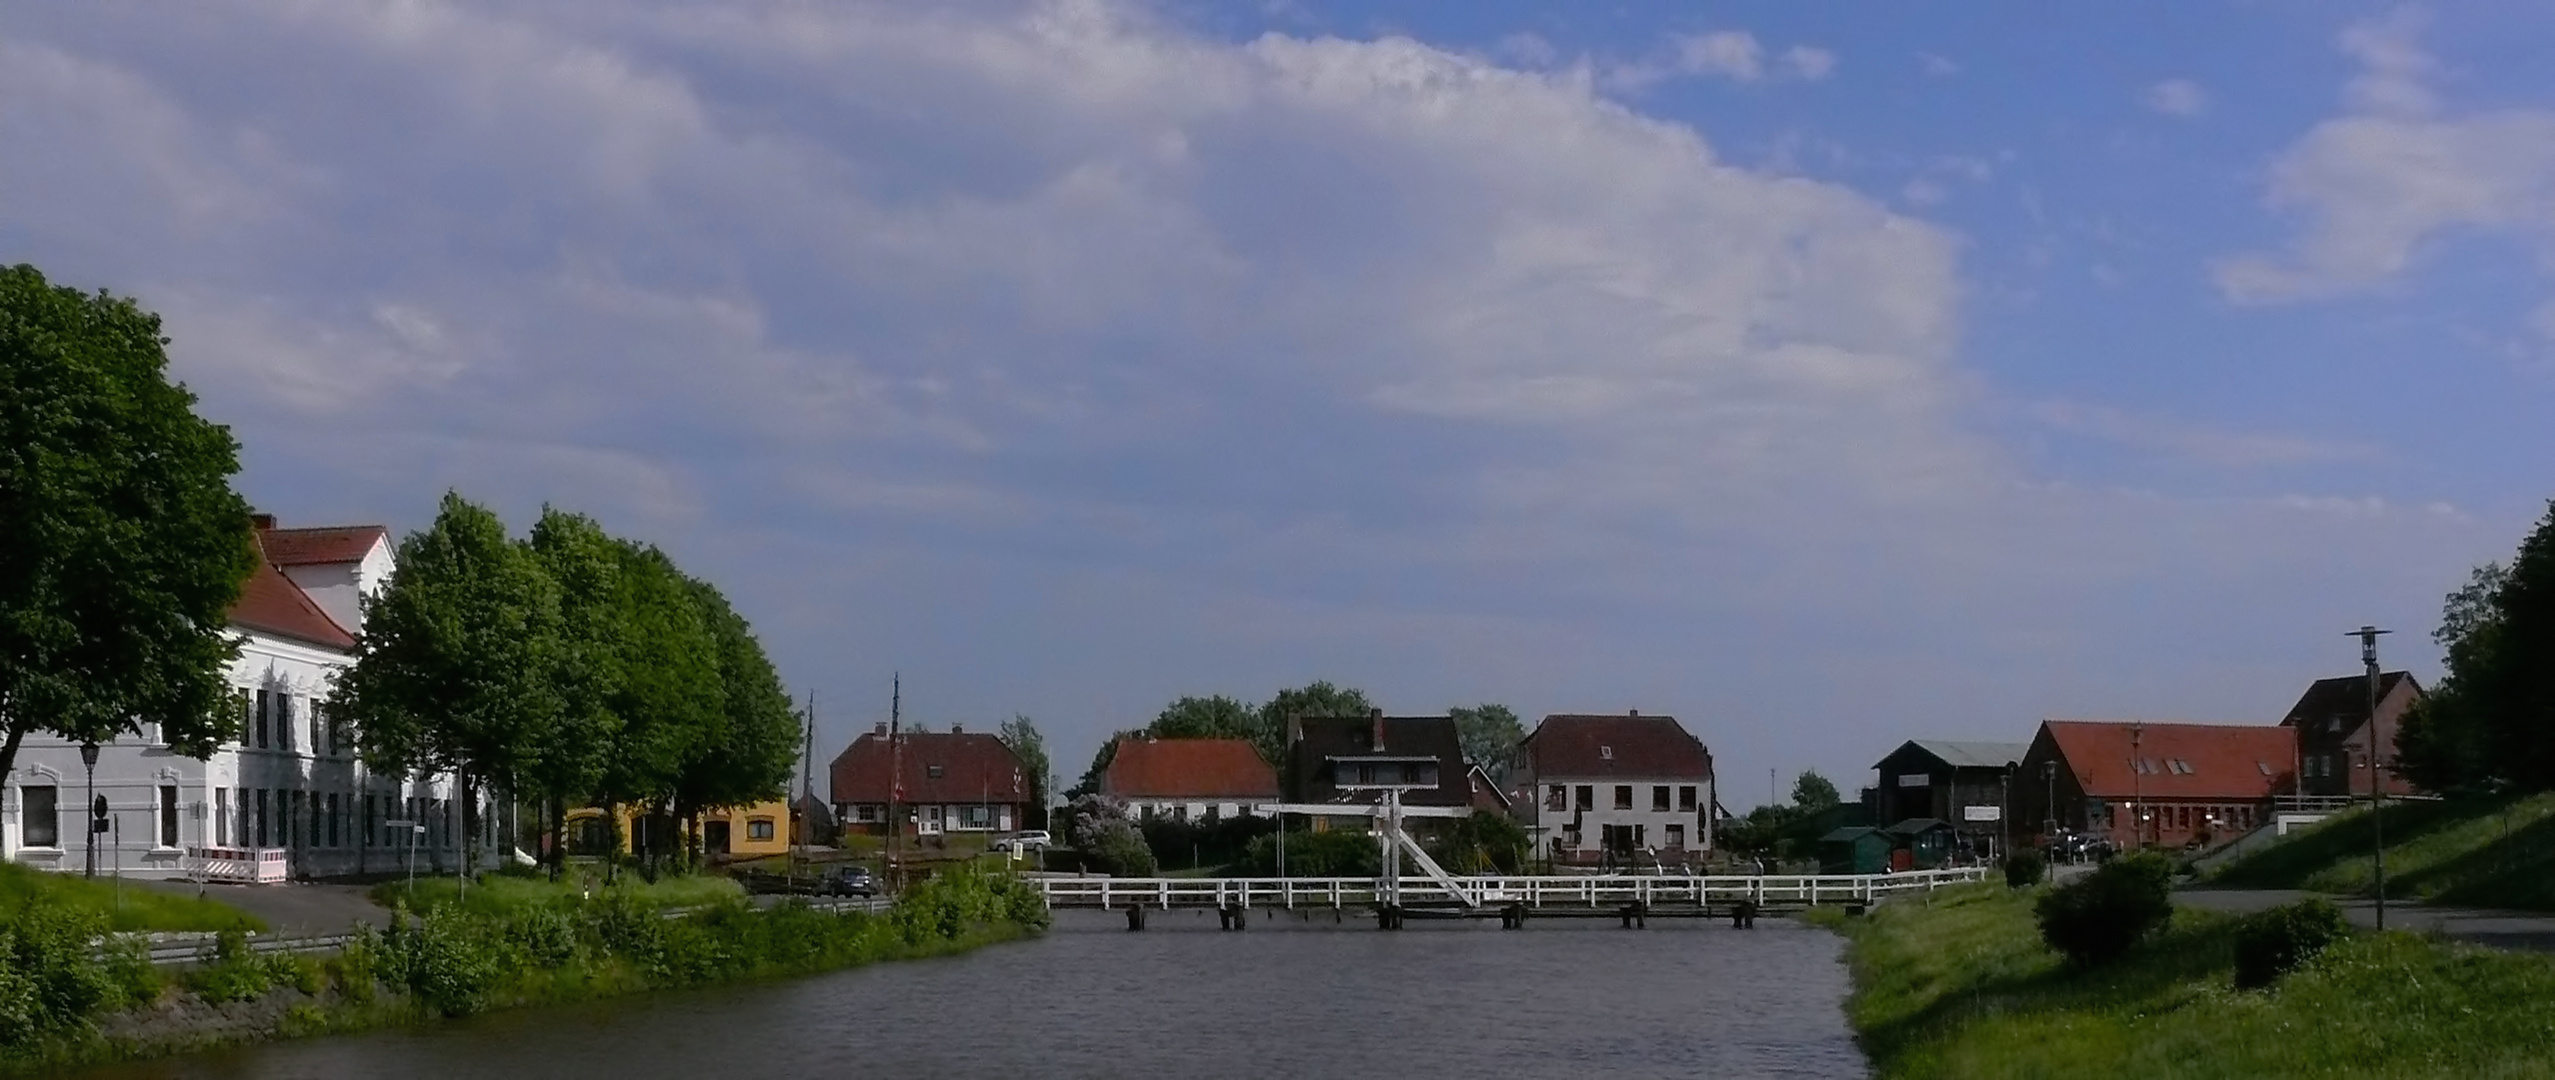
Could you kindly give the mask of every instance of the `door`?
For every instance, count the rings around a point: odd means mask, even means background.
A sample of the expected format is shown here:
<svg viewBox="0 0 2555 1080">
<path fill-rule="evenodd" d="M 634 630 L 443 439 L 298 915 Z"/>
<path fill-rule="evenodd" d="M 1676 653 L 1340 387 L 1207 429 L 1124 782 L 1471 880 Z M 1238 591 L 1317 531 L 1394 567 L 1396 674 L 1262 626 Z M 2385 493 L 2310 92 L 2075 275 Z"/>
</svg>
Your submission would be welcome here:
<svg viewBox="0 0 2555 1080">
<path fill-rule="evenodd" d="M 731 823 L 723 820 L 713 820 L 704 824 L 704 848 L 707 853 L 715 855 L 729 854 L 731 850 Z"/>
</svg>

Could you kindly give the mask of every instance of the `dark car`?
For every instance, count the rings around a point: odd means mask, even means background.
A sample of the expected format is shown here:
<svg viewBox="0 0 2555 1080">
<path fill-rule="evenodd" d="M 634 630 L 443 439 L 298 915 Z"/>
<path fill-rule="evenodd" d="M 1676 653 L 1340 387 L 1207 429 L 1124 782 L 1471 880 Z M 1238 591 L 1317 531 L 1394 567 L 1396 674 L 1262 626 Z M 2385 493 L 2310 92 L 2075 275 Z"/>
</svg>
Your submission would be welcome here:
<svg viewBox="0 0 2555 1080">
<path fill-rule="evenodd" d="M 867 868 L 858 866 L 838 868 L 827 873 L 818 881 L 815 891 L 818 895 L 874 897 L 878 891 L 875 878 Z"/>
</svg>

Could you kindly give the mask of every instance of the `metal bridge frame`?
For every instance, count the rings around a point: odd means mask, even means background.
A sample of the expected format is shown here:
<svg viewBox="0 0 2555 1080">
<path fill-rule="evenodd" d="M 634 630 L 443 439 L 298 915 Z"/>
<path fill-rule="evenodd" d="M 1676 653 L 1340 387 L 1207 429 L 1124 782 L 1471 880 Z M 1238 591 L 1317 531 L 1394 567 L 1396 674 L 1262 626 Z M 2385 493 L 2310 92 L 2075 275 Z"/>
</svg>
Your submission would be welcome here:
<svg viewBox="0 0 2555 1080">
<path fill-rule="evenodd" d="M 1539 876 L 1410 876 L 1397 878 L 1156 878 L 1042 877 L 1029 879 L 1050 907 L 1126 908 L 1335 907 L 1398 905 L 1413 899 L 1472 907 L 1515 904 L 1537 907 L 1614 908 L 1630 904 L 1710 906 L 1748 900 L 1761 907 L 1828 904 L 1870 904 L 1887 895 L 1930 892 L 1939 887 L 1986 880 L 1986 867 L 1871 875 Z"/>
</svg>

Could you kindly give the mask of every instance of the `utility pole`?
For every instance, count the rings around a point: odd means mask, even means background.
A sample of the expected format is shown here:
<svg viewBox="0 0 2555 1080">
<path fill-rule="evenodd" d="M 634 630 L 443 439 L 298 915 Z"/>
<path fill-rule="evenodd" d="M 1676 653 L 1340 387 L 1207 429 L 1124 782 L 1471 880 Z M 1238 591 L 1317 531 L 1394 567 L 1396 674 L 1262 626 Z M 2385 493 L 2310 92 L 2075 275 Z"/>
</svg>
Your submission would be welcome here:
<svg viewBox="0 0 2555 1080">
<path fill-rule="evenodd" d="M 888 852 L 889 889 L 901 893 L 901 835 L 903 823 L 898 811 L 903 792 L 900 749 L 901 695 L 901 672 L 892 674 L 891 717 L 889 740 L 891 759 L 888 816 L 889 837 Z"/>
<path fill-rule="evenodd" d="M 2386 909 L 2383 822 L 2383 794 L 2384 744 L 2379 726 L 2378 708 L 2381 678 L 2377 649 L 2377 637 L 2391 632 L 2371 625 L 2364 625 L 2358 629 L 2345 634 L 2361 639 L 2363 661 L 2366 671 L 2370 714 L 2368 724 L 2369 749 L 2368 756 L 2372 781 L 2372 823 L 2376 893 L 2375 912 L 2376 930 L 2385 930 Z"/>
<path fill-rule="evenodd" d="M 84 822 L 86 859 L 84 877 L 93 881 L 96 861 L 96 838 L 99 831 L 97 821 L 99 804 L 95 793 L 94 770 L 99 752 L 98 744 L 94 740 L 84 742 L 81 747 L 81 755 L 87 777 L 86 783 L 91 813 L 89 820 Z"/>
<path fill-rule="evenodd" d="M 2143 798 L 2143 777 L 2145 766 L 2142 749 L 2143 737 L 2143 723 L 2132 723 L 2133 802 L 2133 851 L 2144 849 L 2148 809 Z"/>
</svg>

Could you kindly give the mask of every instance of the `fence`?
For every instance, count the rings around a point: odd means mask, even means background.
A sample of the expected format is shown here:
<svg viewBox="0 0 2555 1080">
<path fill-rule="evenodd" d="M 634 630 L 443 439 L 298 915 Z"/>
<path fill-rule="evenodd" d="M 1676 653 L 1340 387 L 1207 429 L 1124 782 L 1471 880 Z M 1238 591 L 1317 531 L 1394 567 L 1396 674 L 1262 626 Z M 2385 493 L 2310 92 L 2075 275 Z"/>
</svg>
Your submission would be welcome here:
<svg viewBox="0 0 2555 1080">
<path fill-rule="evenodd" d="M 1875 875 L 1657 876 L 1487 876 L 1454 878 L 1454 892 L 1432 877 L 1404 877 L 1399 884 L 1404 901 L 1608 908 L 1632 903 L 1713 905 L 1748 900 L 1764 905 L 1870 904 L 1882 896 L 1986 879 L 1986 868 L 1972 867 Z M 1031 879 L 1051 907 L 1102 907 L 1350 906 L 1377 903 L 1383 882 L 1376 878 L 1111 878 L 1049 877 Z"/>
</svg>

